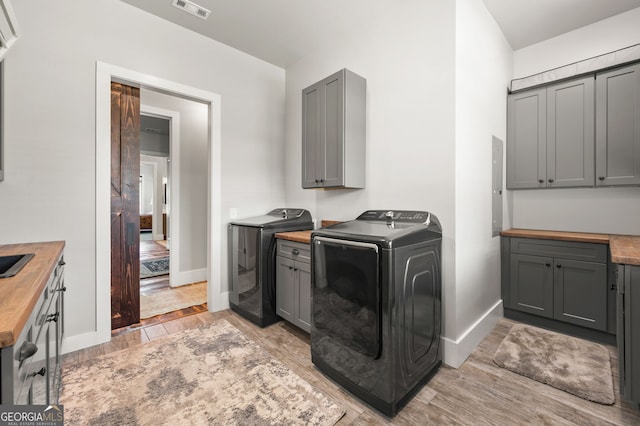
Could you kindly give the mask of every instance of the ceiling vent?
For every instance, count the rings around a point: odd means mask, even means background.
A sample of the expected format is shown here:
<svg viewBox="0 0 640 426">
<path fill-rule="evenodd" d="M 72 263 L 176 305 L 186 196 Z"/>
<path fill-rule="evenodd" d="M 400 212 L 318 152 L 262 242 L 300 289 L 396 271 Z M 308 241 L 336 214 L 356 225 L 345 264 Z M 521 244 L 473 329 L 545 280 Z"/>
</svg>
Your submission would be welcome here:
<svg viewBox="0 0 640 426">
<path fill-rule="evenodd" d="M 188 13 L 201 19 L 206 20 L 210 14 L 211 11 L 188 0 L 173 0 L 172 3 L 173 6 Z"/>
</svg>

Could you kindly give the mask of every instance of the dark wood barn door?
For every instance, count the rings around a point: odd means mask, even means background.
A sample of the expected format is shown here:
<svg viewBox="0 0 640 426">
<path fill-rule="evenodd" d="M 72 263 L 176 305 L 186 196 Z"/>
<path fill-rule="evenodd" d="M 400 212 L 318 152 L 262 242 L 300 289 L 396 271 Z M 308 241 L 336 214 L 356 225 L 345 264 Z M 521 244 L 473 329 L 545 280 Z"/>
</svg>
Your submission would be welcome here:
<svg viewBox="0 0 640 426">
<path fill-rule="evenodd" d="M 112 329 L 123 327 L 140 321 L 140 297 L 139 288 L 140 272 L 139 255 L 139 187 L 140 165 L 140 89 L 116 83 L 111 83 L 111 319 Z"/>
</svg>

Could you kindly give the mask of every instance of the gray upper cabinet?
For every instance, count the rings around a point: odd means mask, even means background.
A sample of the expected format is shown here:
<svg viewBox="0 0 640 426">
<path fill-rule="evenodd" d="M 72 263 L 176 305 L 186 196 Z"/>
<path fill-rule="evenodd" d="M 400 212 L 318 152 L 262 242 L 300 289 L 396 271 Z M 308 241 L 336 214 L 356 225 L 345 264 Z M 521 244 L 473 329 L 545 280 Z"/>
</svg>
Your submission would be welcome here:
<svg viewBox="0 0 640 426">
<path fill-rule="evenodd" d="M 345 68 L 302 91 L 302 188 L 364 188 L 365 184 L 366 104 L 366 80 Z"/>
<path fill-rule="evenodd" d="M 597 101 L 596 116 L 596 185 L 640 185 L 640 63 L 629 66 L 598 74 L 596 78 L 596 97 Z"/>
<path fill-rule="evenodd" d="M 590 76 L 525 92 L 510 95 L 508 99 L 507 182 L 507 188 L 511 189 L 594 186 L 594 77 Z"/>
</svg>

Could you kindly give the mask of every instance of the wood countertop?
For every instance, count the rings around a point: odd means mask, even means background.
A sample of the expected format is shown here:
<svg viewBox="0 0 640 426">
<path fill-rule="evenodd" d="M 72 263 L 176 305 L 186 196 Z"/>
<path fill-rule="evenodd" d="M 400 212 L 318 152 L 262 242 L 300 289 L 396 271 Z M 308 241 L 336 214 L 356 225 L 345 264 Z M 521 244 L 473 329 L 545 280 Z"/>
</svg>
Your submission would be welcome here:
<svg viewBox="0 0 640 426">
<path fill-rule="evenodd" d="M 515 237 L 530 238 L 545 239 L 567 241 L 583 242 L 592 243 L 609 244 L 610 237 L 608 234 L 586 233 L 555 231 L 520 229 L 515 228 L 500 232 L 501 235 L 507 237 Z"/>
<path fill-rule="evenodd" d="M 501 232 L 501 236 L 511 237 L 533 238 L 593 243 L 610 244 L 611 262 L 616 263 L 635 265 L 640 265 L 640 236 L 599 234 L 595 233 L 586 233 L 555 231 L 536 230 L 520 229 L 511 229 Z"/>
<path fill-rule="evenodd" d="M 311 229 L 306 231 L 296 231 L 276 233 L 275 238 L 287 240 L 301 243 L 310 244 L 311 240 Z"/>
<path fill-rule="evenodd" d="M 613 263 L 636 265 L 640 265 L 640 236 L 634 236 L 612 235 L 610 239 L 610 244 L 611 258 Z"/>
<path fill-rule="evenodd" d="M 0 279 L 0 348 L 13 345 L 20 334 L 45 287 L 56 265 L 57 258 L 61 255 L 65 245 L 64 241 L 0 245 L 0 256 L 24 254 L 31 253 L 35 255 L 14 277 Z"/>
</svg>

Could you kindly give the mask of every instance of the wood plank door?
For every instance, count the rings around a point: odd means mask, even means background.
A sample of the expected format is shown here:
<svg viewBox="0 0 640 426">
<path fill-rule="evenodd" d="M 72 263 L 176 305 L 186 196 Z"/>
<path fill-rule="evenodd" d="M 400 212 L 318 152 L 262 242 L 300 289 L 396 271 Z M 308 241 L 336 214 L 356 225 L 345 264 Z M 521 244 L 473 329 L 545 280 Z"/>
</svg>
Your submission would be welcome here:
<svg viewBox="0 0 640 426">
<path fill-rule="evenodd" d="M 140 321 L 140 299 L 139 288 L 140 284 L 139 243 L 139 190 L 140 168 L 140 89 L 116 83 L 111 83 L 111 318 L 112 329 L 123 327 Z"/>
</svg>

